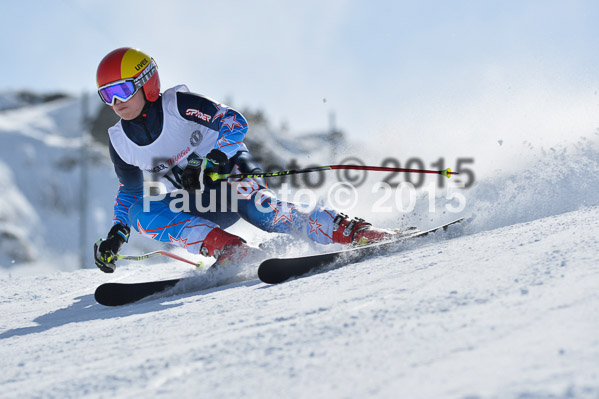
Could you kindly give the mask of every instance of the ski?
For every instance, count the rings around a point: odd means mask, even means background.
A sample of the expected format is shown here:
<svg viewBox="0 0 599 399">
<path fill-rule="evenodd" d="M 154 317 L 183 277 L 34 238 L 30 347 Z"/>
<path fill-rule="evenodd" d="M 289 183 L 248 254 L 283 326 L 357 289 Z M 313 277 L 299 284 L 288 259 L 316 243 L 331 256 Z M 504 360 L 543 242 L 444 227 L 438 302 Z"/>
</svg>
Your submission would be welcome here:
<svg viewBox="0 0 599 399">
<path fill-rule="evenodd" d="M 280 283 L 293 277 L 298 277 L 309 272 L 334 263 L 347 264 L 357 261 L 367 256 L 389 248 L 410 239 L 424 236 L 441 229 L 445 230 L 449 226 L 460 222 L 464 219 L 458 219 L 449 223 L 424 231 L 419 231 L 405 235 L 396 240 L 367 245 L 328 253 L 292 258 L 273 258 L 263 261 L 258 268 L 258 276 L 261 281 L 270 284 Z M 134 283 L 118 283 L 114 282 L 101 284 L 95 291 L 94 296 L 98 303 L 105 306 L 121 306 L 135 302 L 173 287 L 183 279 L 181 278 Z"/>
<path fill-rule="evenodd" d="M 94 294 L 95 299 L 99 304 L 107 306 L 119 306 L 135 302 L 145 298 L 153 294 L 161 292 L 176 285 L 182 279 L 176 279 L 164 280 L 136 283 L 104 283 L 97 287 Z"/>
<path fill-rule="evenodd" d="M 275 284 L 283 282 L 293 277 L 298 277 L 307 273 L 332 264 L 337 262 L 341 264 L 348 264 L 359 260 L 367 256 L 392 247 L 413 238 L 422 237 L 434 232 L 441 230 L 445 230 L 450 226 L 461 222 L 464 218 L 461 218 L 445 224 L 425 231 L 419 231 L 405 235 L 395 240 L 366 245 L 338 251 L 334 252 L 290 258 L 273 258 L 263 261 L 258 268 L 258 276 L 261 281 L 270 284 Z"/>
</svg>

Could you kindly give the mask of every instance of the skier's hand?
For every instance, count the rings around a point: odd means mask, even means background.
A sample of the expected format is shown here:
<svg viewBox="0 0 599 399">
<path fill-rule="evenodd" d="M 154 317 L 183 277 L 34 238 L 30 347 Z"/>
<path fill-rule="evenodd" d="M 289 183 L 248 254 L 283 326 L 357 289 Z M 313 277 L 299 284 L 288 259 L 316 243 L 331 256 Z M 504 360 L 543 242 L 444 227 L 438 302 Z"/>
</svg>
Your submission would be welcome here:
<svg viewBox="0 0 599 399">
<path fill-rule="evenodd" d="M 214 174 L 218 174 L 221 173 L 227 163 L 228 159 L 224 153 L 214 148 L 205 158 L 201 159 L 196 158 L 188 160 L 188 164 L 181 175 L 181 182 L 184 189 L 189 191 L 198 190 L 203 191 L 205 185 L 215 181 Z"/>
<path fill-rule="evenodd" d="M 222 173 L 224 169 L 228 162 L 228 158 L 221 150 L 214 149 L 204 158 L 208 161 L 205 169 L 203 178 L 206 185 L 214 181 L 218 180 L 218 176 L 214 176 Z"/>
<path fill-rule="evenodd" d="M 96 243 L 94 245 L 94 257 L 96 266 L 105 273 L 110 273 L 114 272 L 116 267 L 115 263 L 118 258 L 117 256 L 123 244 L 128 241 L 130 230 L 129 226 L 124 226 L 120 224 L 117 224 L 112 227 L 105 240 L 101 239 Z"/>
</svg>

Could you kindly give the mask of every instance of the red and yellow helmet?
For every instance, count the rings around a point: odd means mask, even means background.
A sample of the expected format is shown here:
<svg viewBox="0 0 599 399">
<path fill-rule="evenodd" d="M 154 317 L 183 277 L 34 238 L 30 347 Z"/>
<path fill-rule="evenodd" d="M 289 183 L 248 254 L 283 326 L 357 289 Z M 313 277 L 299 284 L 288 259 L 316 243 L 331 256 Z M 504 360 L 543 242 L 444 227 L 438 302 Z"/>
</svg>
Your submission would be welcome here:
<svg viewBox="0 0 599 399">
<path fill-rule="evenodd" d="M 107 54 L 100 63 L 97 70 L 97 85 L 100 96 L 105 103 L 113 106 L 115 97 L 125 102 L 129 99 L 142 87 L 146 99 L 151 102 L 155 101 L 159 98 L 160 90 L 160 80 L 155 61 L 148 55 L 140 50 L 126 47 L 115 50 Z"/>
</svg>

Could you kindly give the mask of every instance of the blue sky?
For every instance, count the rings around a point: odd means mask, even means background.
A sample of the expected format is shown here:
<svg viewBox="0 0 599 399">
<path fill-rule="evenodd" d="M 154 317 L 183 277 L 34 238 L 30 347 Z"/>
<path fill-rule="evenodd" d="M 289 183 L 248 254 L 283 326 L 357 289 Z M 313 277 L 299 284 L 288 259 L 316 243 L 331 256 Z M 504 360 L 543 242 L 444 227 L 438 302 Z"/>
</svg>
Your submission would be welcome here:
<svg viewBox="0 0 599 399">
<path fill-rule="evenodd" d="M 422 137 L 443 141 L 443 137 L 454 136 L 452 143 L 440 143 L 448 148 L 481 140 L 482 132 L 493 131 L 488 139 L 494 142 L 513 125 L 548 129 L 538 136 L 559 135 L 567 121 L 576 120 L 575 129 L 586 130 L 596 123 L 597 91 L 599 87 L 599 3 L 595 1 L 251 1 L 71 1 L 2 1 L 0 36 L 3 63 L 0 89 L 65 90 L 74 94 L 95 90 L 95 69 L 100 59 L 112 49 L 123 46 L 138 47 L 153 56 L 158 64 L 164 88 L 184 82 L 194 91 L 241 108 L 264 109 L 275 126 L 286 122 L 294 133 L 326 129 L 330 111 L 335 111 L 338 126 L 355 138 L 399 138 L 417 154 L 426 154 Z"/>
</svg>

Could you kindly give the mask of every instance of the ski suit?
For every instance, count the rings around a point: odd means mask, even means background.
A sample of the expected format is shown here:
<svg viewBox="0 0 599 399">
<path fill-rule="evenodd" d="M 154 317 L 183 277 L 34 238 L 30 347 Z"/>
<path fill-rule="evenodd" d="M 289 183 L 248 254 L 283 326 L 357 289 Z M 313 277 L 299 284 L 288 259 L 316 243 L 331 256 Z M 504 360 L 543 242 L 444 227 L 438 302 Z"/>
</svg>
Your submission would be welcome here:
<svg viewBox="0 0 599 399">
<path fill-rule="evenodd" d="M 305 235 L 318 243 L 327 244 L 333 242 L 334 221 L 337 215 L 336 211 L 319 207 L 308 210 L 300 204 L 294 204 L 277 200 L 262 179 L 246 179 L 234 181 L 215 182 L 206 186 L 198 200 L 193 193 L 189 193 L 188 209 L 181 211 L 173 208 L 172 203 L 180 198 L 181 191 L 180 176 L 190 158 L 203 158 L 214 148 L 226 154 L 229 160 L 224 173 L 258 173 L 262 171 L 247 149 L 243 141 L 248 129 L 246 120 L 240 113 L 231 108 L 200 95 L 189 92 L 186 86 L 181 85 L 166 90 L 156 102 L 147 102 L 140 116 L 133 120 L 121 120 L 109 130 L 110 145 L 109 150 L 120 185 L 114 207 L 114 223 L 130 226 L 143 235 L 159 241 L 171 243 L 185 248 L 192 253 L 199 253 L 204 240 L 213 228 L 227 228 L 241 218 L 264 231 Z M 144 171 L 152 175 L 153 179 L 163 183 L 167 193 L 162 200 L 150 202 L 144 211 Z"/>
</svg>

